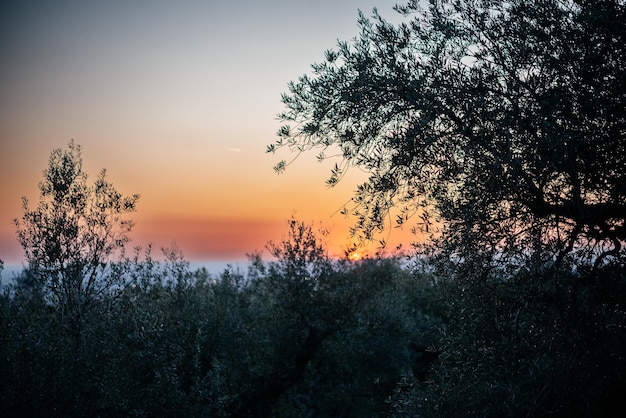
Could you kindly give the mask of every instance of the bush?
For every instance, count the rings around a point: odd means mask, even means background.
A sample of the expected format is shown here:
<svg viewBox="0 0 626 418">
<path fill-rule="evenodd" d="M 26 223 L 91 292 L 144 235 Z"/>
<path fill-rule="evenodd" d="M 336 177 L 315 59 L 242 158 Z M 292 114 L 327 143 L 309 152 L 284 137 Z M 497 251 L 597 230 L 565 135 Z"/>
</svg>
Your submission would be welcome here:
<svg viewBox="0 0 626 418">
<path fill-rule="evenodd" d="M 606 416 L 621 416 L 626 405 L 621 394 L 626 388 L 626 310 L 623 305 L 626 289 L 626 275 L 623 268 L 608 267 L 592 274 L 559 271 L 523 272 L 507 280 L 492 279 L 472 286 L 470 280 L 456 280 L 442 285 L 442 304 L 448 307 L 446 332 L 439 343 L 442 353 L 432 373 L 432 380 L 428 382 L 404 381 L 398 388 L 392 404 L 397 416 L 579 416 L 583 417 Z"/>
</svg>

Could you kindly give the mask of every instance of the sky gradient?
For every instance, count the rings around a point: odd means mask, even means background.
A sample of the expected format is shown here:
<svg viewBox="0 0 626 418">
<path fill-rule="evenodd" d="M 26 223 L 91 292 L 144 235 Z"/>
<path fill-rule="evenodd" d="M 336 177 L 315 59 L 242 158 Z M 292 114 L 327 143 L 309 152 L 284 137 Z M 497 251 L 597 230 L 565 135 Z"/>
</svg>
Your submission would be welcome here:
<svg viewBox="0 0 626 418">
<path fill-rule="evenodd" d="M 330 228 L 329 247 L 336 254 L 349 242 L 348 227 L 350 220 L 335 212 L 351 197 L 355 185 L 364 176 L 355 169 L 333 190 L 324 186 L 332 164 L 318 164 L 314 153 L 302 155 L 282 176 L 273 173 L 273 164 L 290 154 L 269 155 L 264 152 L 280 125 L 275 115 L 283 109 L 279 96 L 287 90 L 287 83 L 310 71 L 310 64 L 323 60 L 323 52 L 357 35 L 357 9 L 369 15 L 373 7 L 391 21 L 401 20 L 390 0 L 282 1 L 217 2 L 113 1 L 14 2 L 0 11 L 0 172 L 0 256 L 6 263 L 20 263 L 22 256 L 12 219 L 21 216 L 21 196 L 27 196 L 34 207 L 38 196 L 37 185 L 53 148 L 66 147 L 71 138 L 83 147 L 83 167 L 92 182 L 102 168 L 107 168 L 108 178 L 122 194 L 140 193 L 132 245 L 168 246 L 175 242 L 188 260 L 236 260 L 245 258 L 245 253 L 262 249 L 268 240 L 279 240 L 286 232 L 286 220 L 292 216 Z M 409 234 L 393 231 L 391 242 L 407 242 Z"/>
</svg>

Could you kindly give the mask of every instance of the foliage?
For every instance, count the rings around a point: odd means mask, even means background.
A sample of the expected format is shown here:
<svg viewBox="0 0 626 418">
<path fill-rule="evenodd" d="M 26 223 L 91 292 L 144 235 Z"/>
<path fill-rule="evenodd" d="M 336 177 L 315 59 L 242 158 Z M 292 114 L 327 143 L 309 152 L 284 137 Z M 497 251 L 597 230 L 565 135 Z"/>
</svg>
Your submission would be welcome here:
<svg viewBox="0 0 626 418">
<path fill-rule="evenodd" d="M 327 185 L 334 186 L 353 165 L 365 170 L 370 178 L 357 188 L 352 206 L 341 211 L 356 217 L 354 233 L 369 241 L 394 218 L 399 226 L 417 216 L 419 231 L 432 241 L 417 245 L 416 272 L 432 280 L 431 303 L 444 308 L 442 334 L 435 340 L 440 354 L 427 380 L 408 375 L 400 378 L 388 405 L 395 416 L 620 416 L 625 406 L 619 395 L 626 387 L 624 284 L 626 192 L 625 147 L 626 6 L 622 0 L 580 1 L 574 0 L 434 1 L 411 1 L 395 8 L 407 19 L 399 25 L 388 24 L 375 10 L 371 19 L 360 16 L 358 37 L 326 52 L 324 62 L 313 65 L 313 74 L 300 77 L 282 98 L 286 110 L 278 116 L 286 123 L 267 152 L 286 148 L 299 154 L 316 148 L 322 161 L 338 151 Z M 281 160 L 275 168 L 280 173 L 289 165 Z"/>
<path fill-rule="evenodd" d="M 0 396 L 0 407 L 9 416 L 249 416 L 375 416 L 387 410 L 386 400 L 401 376 L 409 375 L 424 379 L 432 359 L 427 348 L 438 336 L 437 306 L 429 302 L 432 289 L 425 280 L 414 277 L 395 260 L 366 260 L 356 263 L 328 259 L 324 247 L 309 225 L 290 219 L 287 238 L 267 246 L 278 258 L 265 263 L 257 253 L 246 276 L 229 268 L 215 278 L 202 269 L 193 272 L 177 250 L 167 250 L 165 263 L 154 260 L 150 249 L 110 265 L 125 278 L 118 292 L 107 294 L 82 316 L 81 345 L 74 347 L 72 333 L 63 332 L 67 319 L 57 300 L 46 297 L 48 290 L 27 285 L 30 269 L 0 297 L 0 368 L 3 390 Z"/>
<path fill-rule="evenodd" d="M 371 178 L 358 188 L 353 211 L 363 238 L 370 239 L 396 205 L 399 225 L 417 214 L 425 233 L 432 233 L 440 215 L 442 232 L 432 244 L 420 248 L 412 269 L 399 259 L 332 260 L 311 226 L 291 218 L 285 238 L 267 245 L 272 261 L 264 261 L 259 253 L 251 254 L 248 274 L 230 268 L 213 277 L 204 268 L 193 272 L 178 249 L 164 250 L 165 262 L 153 259 L 150 247 L 127 257 L 125 250 L 132 224 L 124 215 L 134 210 L 138 196 L 123 197 L 106 181 L 104 170 L 91 187 L 82 171 L 80 148 L 71 141 L 67 151 L 54 150 L 44 175 L 38 207 L 32 211 L 24 200 L 24 216 L 15 223 L 29 266 L 0 295 L 0 407 L 6 416 L 126 416 L 295 417 L 434 416 L 620 416 L 626 408 L 622 394 L 626 388 L 626 271 L 624 267 L 624 73 L 624 2 L 617 1 L 515 0 L 511 2 L 444 0 L 422 9 L 416 0 L 396 9 L 414 18 L 396 27 L 374 14 L 373 21 L 360 16 L 361 37 L 326 54 L 326 62 L 314 66 L 315 75 L 291 84 L 283 119 L 292 124 L 280 129 L 278 145 L 301 150 L 339 146 L 343 162 L 334 167 L 329 184 L 336 184 L 350 164 L 367 168 Z"/>
<path fill-rule="evenodd" d="M 133 224 L 122 216 L 135 210 L 138 195 L 123 197 L 106 179 L 106 171 L 102 170 L 92 186 L 87 185 L 87 176 L 82 169 L 81 147 L 71 140 L 67 150 L 56 149 L 51 153 L 43 181 L 39 183 L 40 196 L 37 208 L 30 210 L 27 199 L 23 198 L 24 215 L 16 221 L 18 239 L 24 250 L 29 272 L 35 282 L 34 286 L 44 286 L 47 299 L 78 321 L 81 314 L 106 293 L 119 289 L 121 277 L 110 266 L 110 262 L 122 254 Z"/>
<path fill-rule="evenodd" d="M 250 287 L 257 324 L 265 324 L 266 330 L 277 328 L 273 343 L 266 343 L 265 349 L 273 350 L 267 355 L 274 364 L 269 382 L 267 374 L 254 388 L 252 416 L 307 416 L 313 414 L 324 416 L 352 416 L 377 415 L 386 410 L 385 397 L 390 395 L 398 378 L 405 374 L 424 374 L 431 359 L 422 356 L 436 336 L 438 324 L 434 310 L 427 302 L 428 285 L 413 277 L 394 260 L 366 260 L 357 263 L 331 261 L 310 225 L 290 219 L 288 236 L 278 244 L 268 243 L 269 252 L 279 259 L 264 264 L 257 256 L 253 258 Z"/>
<path fill-rule="evenodd" d="M 458 281 L 441 284 L 441 302 L 446 308 L 446 332 L 438 342 L 442 354 L 432 371 L 428 382 L 419 382 L 409 379 L 401 381 L 390 403 L 395 416 L 476 417 L 508 416 L 621 417 L 626 406 L 622 394 L 626 386 L 626 310 L 623 304 L 626 293 L 626 272 L 623 267 L 602 268 L 598 275 L 550 270 L 540 273 L 522 272 L 507 281 L 490 280 L 473 289 L 469 283 L 459 286 Z"/>
<path fill-rule="evenodd" d="M 272 152 L 283 146 L 300 153 L 317 147 L 323 160 L 326 149 L 339 149 L 339 161 L 327 183 L 334 186 L 352 165 L 368 171 L 369 179 L 358 187 L 354 198 L 355 232 L 367 240 L 384 227 L 394 207 L 398 225 L 417 215 L 424 233 L 440 218 L 444 221 L 444 237 L 438 244 L 460 259 L 478 254 L 505 264 L 523 266 L 533 257 L 563 265 L 567 257 L 597 267 L 610 257 L 623 257 L 626 205 L 626 120 L 623 116 L 626 72 L 626 7 L 622 1 L 532 0 L 499 1 L 485 0 L 459 1 L 431 1 L 424 9 L 417 0 L 396 8 L 408 18 L 402 25 L 389 24 L 374 11 L 372 19 L 359 17 L 360 35 L 351 42 L 340 42 L 337 49 L 327 51 L 324 62 L 313 65 L 313 74 L 300 77 L 282 98 L 286 110 L 278 116 L 287 124 L 278 131 L 279 139 L 267 149 Z M 283 161 L 277 167 L 280 172 L 287 166 Z"/>
<path fill-rule="evenodd" d="M 617 261 L 592 270 L 569 270 L 530 265 L 513 274 L 504 270 L 451 266 L 448 259 L 437 254 L 410 269 L 399 259 L 330 260 L 321 235 L 309 225 L 291 218 L 285 239 L 266 245 L 273 259 L 266 263 L 259 253 L 251 254 L 248 274 L 228 268 L 215 278 L 204 269 L 193 271 L 177 248 L 164 250 L 165 261 L 154 260 L 151 248 L 108 261 L 95 286 L 106 286 L 113 277 L 117 286 L 104 290 L 90 303 L 73 311 L 52 285 L 59 272 L 45 258 L 40 264 L 32 263 L 0 295 L 0 408 L 6 416 L 181 416 L 250 417 L 477 416 L 517 416 L 540 415 L 581 416 L 619 416 L 624 407 L 621 395 L 626 387 L 626 313 L 624 306 L 626 272 Z M 35 227 L 48 243 L 47 230 Z M 21 223 L 23 236 L 31 236 Z"/>
</svg>

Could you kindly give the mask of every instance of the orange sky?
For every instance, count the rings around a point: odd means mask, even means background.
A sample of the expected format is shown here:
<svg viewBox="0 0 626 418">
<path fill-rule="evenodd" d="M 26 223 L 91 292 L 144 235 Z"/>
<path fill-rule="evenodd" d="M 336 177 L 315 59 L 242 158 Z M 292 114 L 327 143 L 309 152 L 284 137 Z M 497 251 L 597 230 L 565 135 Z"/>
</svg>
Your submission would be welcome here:
<svg viewBox="0 0 626 418">
<path fill-rule="evenodd" d="M 391 0 L 301 1 L 278 0 L 265 2 L 245 1 L 233 2 L 84 2 L 80 1 L 19 3 L 4 9 L 0 17 L 0 54 L 4 59 L 0 74 L 0 258 L 7 263 L 20 263 L 22 252 L 16 241 L 12 219 L 21 215 L 21 196 L 26 196 L 36 204 L 37 185 L 52 149 L 66 146 L 71 138 L 83 146 L 84 169 L 93 181 L 101 168 L 107 169 L 109 179 L 124 194 L 140 193 L 132 244 L 160 247 L 175 243 L 189 260 L 240 260 L 249 252 L 262 249 L 268 240 L 276 240 L 286 233 L 286 220 L 293 215 L 302 221 L 320 223 L 331 230 L 330 250 L 337 255 L 348 242 L 348 221 L 336 212 L 350 197 L 362 174 L 356 170 L 333 190 L 324 185 L 332 164 L 318 164 L 314 153 L 302 155 L 283 175 L 276 175 L 271 168 L 280 158 L 291 159 L 290 154 L 265 155 L 265 146 L 273 142 L 280 124 L 274 116 L 283 109 L 279 99 L 288 82 L 309 71 L 311 63 L 323 60 L 323 51 L 357 34 L 357 9 L 369 13 L 374 6 L 389 20 L 399 20 Z M 391 242 L 407 242 L 412 238 L 394 231 Z"/>
</svg>

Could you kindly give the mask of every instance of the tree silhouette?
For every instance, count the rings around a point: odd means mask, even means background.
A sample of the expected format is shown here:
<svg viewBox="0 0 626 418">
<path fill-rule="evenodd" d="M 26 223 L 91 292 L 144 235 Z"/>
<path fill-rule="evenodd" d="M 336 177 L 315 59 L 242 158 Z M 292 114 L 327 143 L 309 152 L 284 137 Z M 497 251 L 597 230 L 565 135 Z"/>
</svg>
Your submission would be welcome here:
<svg viewBox="0 0 626 418">
<path fill-rule="evenodd" d="M 134 212 L 139 196 L 123 197 L 106 179 L 106 171 L 102 170 L 93 185 L 87 185 L 87 176 L 82 169 L 81 147 L 72 140 L 66 150 L 56 149 L 50 155 L 48 166 L 44 171 L 44 180 L 39 183 L 40 196 L 37 208 L 30 210 L 27 198 L 23 198 L 24 213 L 21 219 L 15 219 L 18 239 L 24 250 L 28 268 L 51 303 L 61 308 L 70 321 L 72 334 L 79 338 L 82 314 L 108 292 L 118 290 L 123 279 L 112 266 L 115 257 L 123 254 L 133 222 L 124 218 L 125 213 Z"/>
<path fill-rule="evenodd" d="M 282 97 L 286 110 L 278 116 L 287 124 L 278 131 L 278 141 L 267 148 L 270 153 L 282 147 L 301 153 L 318 147 L 321 160 L 329 150 L 339 150 L 339 159 L 327 183 L 334 186 L 351 165 L 368 171 L 369 179 L 357 188 L 352 206 L 344 211 L 356 216 L 355 233 L 366 240 L 388 225 L 391 212 L 401 225 L 412 216 L 422 216 L 426 228 L 434 217 L 444 220 L 444 243 L 461 259 L 468 260 L 471 253 L 520 265 L 528 264 L 530 255 L 537 261 L 561 264 L 568 259 L 595 265 L 621 257 L 626 235 L 626 117 L 626 8 L 623 1 L 601 0 L 430 1 L 424 9 L 417 0 L 395 8 L 407 17 L 405 24 L 389 24 L 374 11 L 372 19 L 359 16 L 360 35 L 351 42 L 340 42 L 337 49 L 327 51 L 324 62 L 313 65 L 313 74 L 300 77 Z M 275 168 L 280 172 L 288 165 L 282 160 Z"/>
</svg>

